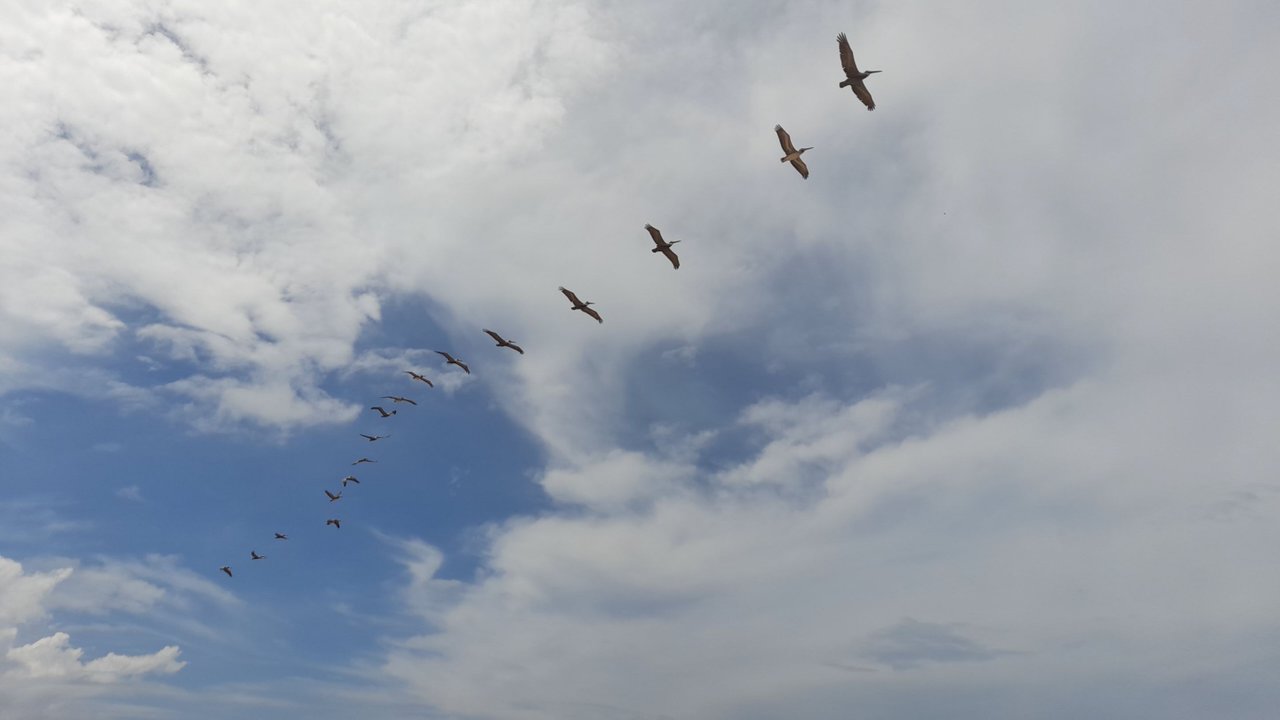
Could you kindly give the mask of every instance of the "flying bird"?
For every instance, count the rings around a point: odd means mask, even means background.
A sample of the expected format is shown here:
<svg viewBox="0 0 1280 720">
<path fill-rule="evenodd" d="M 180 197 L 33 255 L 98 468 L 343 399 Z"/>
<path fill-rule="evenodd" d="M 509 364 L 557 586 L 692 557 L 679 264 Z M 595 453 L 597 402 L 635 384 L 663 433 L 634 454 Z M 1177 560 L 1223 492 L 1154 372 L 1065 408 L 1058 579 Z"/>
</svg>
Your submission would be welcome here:
<svg viewBox="0 0 1280 720">
<path fill-rule="evenodd" d="M 806 163 L 801 159 L 801 155 L 808 150 L 813 149 L 812 147 L 805 147 L 796 149 L 789 135 L 781 125 L 776 125 L 775 129 L 784 153 L 781 162 L 790 162 L 803 178 L 808 179 L 809 172 Z"/>
<path fill-rule="evenodd" d="M 661 252 L 671 263 L 674 269 L 678 269 L 680 266 L 679 258 L 672 249 L 673 245 L 682 241 L 666 242 L 658 229 L 647 223 L 644 228 L 648 231 L 655 243 L 656 247 L 651 250 L 652 254 Z"/>
<path fill-rule="evenodd" d="M 340 529 L 340 519 L 328 519 L 326 522 L 326 526 L 331 525 L 335 526 L 335 528 Z"/>
<path fill-rule="evenodd" d="M 232 572 L 230 566 L 223 566 L 219 569 L 230 577 L 233 577 Z"/>
<path fill-rule="evenodd" d="M 485 329 L 482 331 L 489 335 L 497 344 L 496 346 L 500 348 L 503 347 L 509 348 L 523 355 L 524 353 L 523 349 L 512 341 L 507 340 L 503 338 L 497 333 L 491 330 Z"/>
<path fill-rule="evenodd" d="M 363 457 L 358 460 L 352 463 L 353 467 L 355 465 L 366 463 L 376 463 L 377 461 L 370 459 L 366 457 Z"/>
<path fill-rule="evenodd" d="M 335 494 L 327 490 L 324 490 L 325 495 L 329 498 L 330 502 L 333 502 L 341 499 L 342 495 L 341 491 Z"/>
<path fill-rule="evenodd" d="M 342 484 L 344 488 L 350 483 L 360 484 L 360 481 L 354 476 L 348 476 L 342 478 Z"/>
<path fill-rule="evenodd" d="M 361 433 L 360 436 L 367 439 L 368 441 L 373 442 L 381 439 L 385 439 L 390 437 L 390 435 L 385 436 L 377 435 L 369 435 Z"/>
<path fill-rule="evenodd" d="M 257 554 L 256 551 L 251 551 L 251 560 L 257 560 L 266 559 L 266 556 Z"/>
<path fill-rule="evenodd" d="M 434 387 L 433 383 L 427 378 L 423 375 L 412 371 L 403 371 L 407 374 L 411 375 L 411 379 L 414 380 L 420 381 L 426 384 L 430 387 Z"/>
<path fill-rule="evenodd" d="M 398 412 L 395 410 L 388 412 L 383 408 L 379 406 L 374 406 L 370 408 L 370 409 L 378 412 L 382 418 L 390 417 Z"/>
<path fill-rule="evenodd" d="M 393 403 L 408 403 L 412 405 L 417 405 L 416 401 L 405 397 L 397 396 L 382 396 L 382 399 L 389 399 L 393 400 Z"/>
<path fill-rule="evenodd" d="M 286 535 L 281 533 L 276 532 L 278 533 L 274 533 L 274 539 L 279 540 L 286 540 L 288 539 Z"/>
<path fill-rule="evenodd" d="M 558 288 L 569 300 L 572 304 L 571 310 L 580 310 L 598 321 L 598 323 L 603 323 L 602 318 L 598 312 L 588 306 L 596 304 L 592 302 L 583 302 L 571 291 L 563 287 Z"/>
<path fill-rule="evenodd" d="M 460 367 L 465 373 L 470 374 L 470 371 L 468 366 L 455 358 L 448 353 L 443 351 L 434 351 L 438 354 L 444 357 L 448 364 L 456 365 Z"/>
<path fill-rule="evenodd" d="M 859 71 L 845 33 L 840 33 L 837 37 L 842 67 L 847 79 L 840 83 L 839 87 L 850 87 L 859 100 L 871 111 L 875 109 L 875 104 L 871 95 L 865 86 L 863 80 L 871 74 L 881 72 L 880 70 Z"/>
</svg>

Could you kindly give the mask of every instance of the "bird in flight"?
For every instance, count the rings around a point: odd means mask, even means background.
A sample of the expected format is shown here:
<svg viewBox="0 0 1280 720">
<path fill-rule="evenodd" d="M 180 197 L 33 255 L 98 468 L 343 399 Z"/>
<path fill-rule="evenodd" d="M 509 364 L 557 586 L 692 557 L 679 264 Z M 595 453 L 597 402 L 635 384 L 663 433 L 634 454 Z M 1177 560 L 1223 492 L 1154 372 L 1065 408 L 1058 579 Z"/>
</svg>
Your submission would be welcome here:
<svg viewBox="0 0 1280 720">
<path fill-rule="evenodd" d="M 340 519 L 328 519 L 326 522 L 326 526 L 331 525 L 335 526 L 335 528 L 340 529 Z"/>
<path fill-rule="evenodd" d="M 411 375 L 411 379 L 423 382 L 430 387 L 434 387 L 433 383 L 427 378 L 423 375 L 412 371 L 403 371 L 407 374 Z"/>
<path fill-rule="evenodd" d="M 363 457 L 358 460 L 352 463 L 352 465 L 356 465 L 366 463 L 376 463 L 377 461 L 370 459 L 366 457 Z"/>
<path fill-rule="evenodd" d="M 223 566 L 219 569 L 230 577 L 234 577 L 233 576 L 230 566 Z"/>
<path fill-rule="evenodd" d="M 491 330 L 485 329 L 482 331 L 487 334 L 497 343 L 497 347 L 504 347 L 509 348 L 523 355 L 524 353 L 523 349 L 512 341 L 504 339 L 497 333 Z"/>
<path fill-rule="evenodd" d="M 444 357 L 448 364 L 456 365 L 460 367 L 465 373 L 470 374 L 470 371 L 468 366 L 455 358 L 448 353 L 443 351 L 434 351 L 438 354 Z"/>
<path fill-rule="evenodd" d="M 256 551 L 251 551 L 251 560 L 257 560 L 266 559 L 266 556 L 257 554 Z"/>
<path fill-rule="evenodd" d="M 279 540 L 286 540 L 288 539 L 286 535 L 281 533 L 276 532 L 278 533 L 274 533 L 274 539 Z"/>
<path fill-rule="evenodd" d="M 374 406 L 370 408 L 370 409 L 378 412 L 382 418 L 386 418 L 394 415 L 398 412 L 395 410 L 388 412 L 383 408 L 379 406 Z"/>
<path fill-rule="evenodd" d="M 840 33 L 837 37 L 841 62 L 846 78 L 838 87 L 844 87 L 848 86 L 867 108 L 870 111 L 875 109 L 875 104 L 871 95 L 865 86 L 863 80 L 871 74 L 881 72 L 880 70 L 860 71 L 857 66 L 845 33 Z"/>
<path fill-rule="evenodd" d="M 776 125 L 775 129 L 784 153 L 781 162 L 790 162 L 803 178 L 807 179 L 809 172 L 807 166 L 801 158 L 801 156 L 804 152 L 813 148 L 807 147 L 796 149 L 789 135 L 781 125 Z"/>
<path fill-rule="evenodd" d="M 360 484 L 360 481 L 354 476 L 349 475 L 342 479 L 342 484 L 344 488 L 350 483 Z"/>
<path fill-rule="evenodd" d="M 413 405 L 417 405 L 416 401 L 405 397 L 399 396 L 382 396 L 382 399 L 389 399 L 393 400 L 393 403 L 407 403 Z"/>
<path fill-rule="evenodd" d="M 343 493 L 340 491 L 336 494 L 331 492 L 326 489 L 324 492 L 327 497 L 328 497 L 330 502 L 333 502 L 341 499 Z"/>
<path fill-rule="evenodd" d="M 681 241 L 666 242 L 658 229 L 649 224 L 645 224 L 645 228 L 651 236 L 656 246 L 650 252 L 657 253 L 661 252 L 671 263 L 674 269 L 678 269 L 681 265 L 678 257 L 671 247 Z"/>
<path fill-rule="evenodd" d="M 571 291 L 563 287 L 558 288 L 569 300 L 572 304 L 571 310 L 580 310 L 597 320 L 598 323 L 603 323 L 602 318 L 598 312 L 588 306 L 596 304 L 592 302 L 583 302 Z"/>
<path fill-rule="evenodd" d="M 367 439 L 368 441 L 373 442 L 381 439 L 385 439 L 390 437 L 390 435 L 383 436 L 379 435 L 369 435 L 361 433 L 360 436 Z"/>
</svg>

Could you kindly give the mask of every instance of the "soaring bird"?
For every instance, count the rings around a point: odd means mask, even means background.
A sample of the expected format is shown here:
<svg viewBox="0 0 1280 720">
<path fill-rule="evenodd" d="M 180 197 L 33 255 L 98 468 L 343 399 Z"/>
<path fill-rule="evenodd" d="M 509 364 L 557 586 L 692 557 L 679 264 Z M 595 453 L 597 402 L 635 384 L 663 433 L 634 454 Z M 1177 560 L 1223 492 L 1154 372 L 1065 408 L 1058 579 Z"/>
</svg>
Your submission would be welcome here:
<svg viewBox="0 0 1280 720">
<path fill-rule="evenodd" d="M 507 340 L 503 338 L 497 333 L 491 330 L 483 329 L 483 332 L 489 335 L 497 344 L 496 346 L 500 348 L 504 347 L 509 348 L 523 355 L 524 353 L 523 349 L 512 341 Z"/>
<path fill-rule="evenodd" d="M 438 354 L 444 357 L 448 364 L 456 365 L 460 367 L 465 373 L 470 374 L 470 371 L 468 366 L 455 358 L 448 353 L 443 351 L 434 351 Z"/>
<path fill-rule="evenodd" d="M 368 441 L 373 442 L 381 439 L 385 439 L 390 437 L 390 435 L 385 436 L 377 435 L 369 435 L 361 433 L 360 436 L 367 439 Z"/>
<path fill-rule="evenodd" d="M 648 231 L 655 243 L 656 247 L 651 250 L 652 254 L 662 252 L 671 263 L 676 270 L 680 267 L 679 258 L 672 249 L 673 245 L 682 241 L 678 240 L 669 243 L 664 240 L 659 230 L 647 223 L 644 228 Z"/>
<path fill-rule="evenodd" d="M 256 551 L 251 551 L 251 560 L 257 560 L 266 559 L 266 556 L 257 554 Z"/>
<path fill-rule="evenodd" d="M 279 540 L 286 540 L 288 539 L 286 535 L 281 533 L 276 532 L 278 533 L 274 533 L 274 539 Z"/>
<path fill-rule="evenodd" d="M 423 375 L 412 371 L 403 371 L 407 374 L 411 375 L 411 379 L 423 382 L 430 387 L 434 387 L 433 383 L 427 378 Z"/>
<path fill-rule="evenodd" d="M 376 463 L 377 461 L 370 459 L 366 457 L 363 457 L 352 463 L 353 467 L 355 465 L 366 463 Z"/>
<path fill-rule="evenodd" d="M 382 399 L 389 399 L 393 400 L 393 403 L 407 403 L 413 405 L 417 405 L 416 401 L 405 397 L 399 396 L 382 396 Z"/>
<path fill-rule="evenodd" d="M 340 529 L 340 519 L 328 519 L 326 522 L 326 526 L 331 525 L 335 526 L 335 528 Z"/>
<path fill-rule="evenodd" d="M 844 33 L 840 33 L 837 37 L 842 67 L 847 79 L 840 83 L 839 87 L 850 87 L 859 100 L 871 111 L 875 109 L 875 104 L 871 95 L 865 86 L 863 80 L 873 73 L 882 72 L 878 70 L 860 71 L 857 67 L 852 50 Z"/>
<path fill-rule="evenodd" d="M 383 408 L 379 406 L 374 406 L 370 408 L 370 409 L 378 412 L 382 418 L 390 417 L 398 412 L 395 410 L 388 412 Z"/>
<path fill-rule="evenodd" d="M 350 483 L 360 484 L 360 481 L 354 476 L 349 475 L 343 478 L 341 482 L 344 488 Z"/>
<path fill-rule="evenodd" d="M 327 497 L 328 497 L 330 502 L 333 502 L 341 499 L 343 493 L 340 491 L 336 494 L 331 492 L 326 489 L 324 492 Z"/>
<path fill-rule="evenodd" d="M 781 159 L 781 162 L 790 162 L 803 178 L 807 179 L 809 173 L 806 163 L 801 159 L 801 155 L 808 150 L 813 149 L 812 147 L 807 147 L 796 149 L 792 142 L 791 138 L 781 125 L 776 125 L 775 130 L 778 136 L 781 146 L 784 151 L 784 155 Z"/>
<path fill-rule="evenodd" d="M 232 572 L 230 566 L 223 566 L 219 569 L 230 577 L 233 577 Z"/>
<path fill-rule="evenodd" d="M 563 287 L 558 288 L 569 300 L 572 304 L 571 310 L 580 310 L 598 321 L 598 323 L 603 323 L 602 318 L 598 312 L 588 306 L 596 304 L 592 302 L 583 302 L 571 291 Z"/>
</svg>

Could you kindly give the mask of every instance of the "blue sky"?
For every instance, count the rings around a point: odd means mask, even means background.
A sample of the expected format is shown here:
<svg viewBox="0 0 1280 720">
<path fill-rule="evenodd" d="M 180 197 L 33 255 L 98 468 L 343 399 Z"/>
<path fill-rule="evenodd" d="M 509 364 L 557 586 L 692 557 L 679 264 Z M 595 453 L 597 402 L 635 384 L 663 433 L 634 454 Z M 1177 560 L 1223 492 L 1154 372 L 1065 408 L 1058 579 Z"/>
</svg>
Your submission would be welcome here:
<svg viewBox="0 0 1280 720">
<path fill-rule="evenodd" d="M 1276 705 L 1280 444 L 1275 226 L 1278 18 L 1264 4 L 1088 3 L 1052 8 L 995 0 L 952 6 L 919 2 L 539 2 L 209 3 L 25 1 L 0 12 L 0 335 L 0 703 L 9 718 L 338 718 L 358 713 L 422 719 L 848 718 L 1161 718 L 1270 718 Z M 868 113 L 840 82 L 835 35 L 847 32 L 878 106 Z M 778 161 L 777 122 L 809 151 L 807 181 Z M 649 252 L 648 222 L 679 243 L 680 270 Z M 569 309 L 559 285 L 597 303 L 603 325 Z M 387 420 L 369 411 L 388 394 L 417 399 Z M 483 327 L 521 343 L 525 356 L 494 347 Z M 449 350 L 474 372 L 447 368 L 434 350 Z M 329 503 L 347 473 L 362 481 Z"/>
</svg>

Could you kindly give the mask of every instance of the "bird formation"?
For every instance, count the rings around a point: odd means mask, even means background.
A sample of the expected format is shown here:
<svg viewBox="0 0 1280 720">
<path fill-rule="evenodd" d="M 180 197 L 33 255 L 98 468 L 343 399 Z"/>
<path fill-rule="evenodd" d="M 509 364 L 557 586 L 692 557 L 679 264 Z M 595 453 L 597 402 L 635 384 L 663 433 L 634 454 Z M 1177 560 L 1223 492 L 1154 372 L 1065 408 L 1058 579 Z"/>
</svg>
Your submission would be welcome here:
<svg viewBox="0 0 1280 720">
<path fill-rule="evenodd" d="M 837 39 L 840 60 L 846 79 L 839 83 L 840 88 L 848 87 L 870 112 L 875 109 L 875 103 L 863 80 L 880 70 L 862 71 L 858 68 L 846 35 L 840 32 Z M 809 170 L 801 156 L 814 147 L 796 148 L 788 132 L 779 124 L 774 128 L 784 153 L 781 162 L 790 163 L 805 180 L 809 177 Z M 655 245 L 650 251 L 655 254 L 661 253 L 671 264 L 673 269 L 680 269 L 680 259 L 672 247 L 681 240 L 666 241 L 659 229 L 647 223 L 644 227 Z M 569 301 L 571 310 L 580 311 L 603 325 L 603 316 L 591 306 L 595 302 L 583 301 L 572 291 L 562 286 L 558 289 Z M 482 329 L 496 343 L 496 347 L 509 349 L 523 356 L 525 352 L 521 346 L 490 329 Z M 465 374 L 471 375 L 470 367 L 446 351 L 436 350 L 448 365 L 458 366 Z M 412 370 L 404 370 L 412 382 L 420 382 L 433 389 L 434 383 L 423 374 Z M 379 398 L 390 400 L 395 404 L 418 405 L 416 401 L 400 395 L 386 395 Z M 368 409 L 378 412 L 380 419 L 392 418 L 399 412 L 395 409 L 389 411 L 381 406 L 372 406 Z M 343 499 L 343 489 L 336 493 L 324 488 L 324 493 L 330 505 Z M 389 435 L 375 435 L 360 433 L 360 437 L 371 443 L 392 437 Z M 361 483 L 355 476 L 349 475 L 341 479 L 342 488 Z M 341 518 L 327 518 L 325 526 L 341 530 Z M 224 565 L 218 569 L 229 577 L 234 577 L 231 565 Z M 351 464 L 355 465 L 378 462 L 366 457 L 362 457 Z M 289 539 L 285 533 L 274 532 L 274 540 L 285 541 Z M 250 551 L 251 560 L 265 560 L 267 556 Z"/>
</svg>

